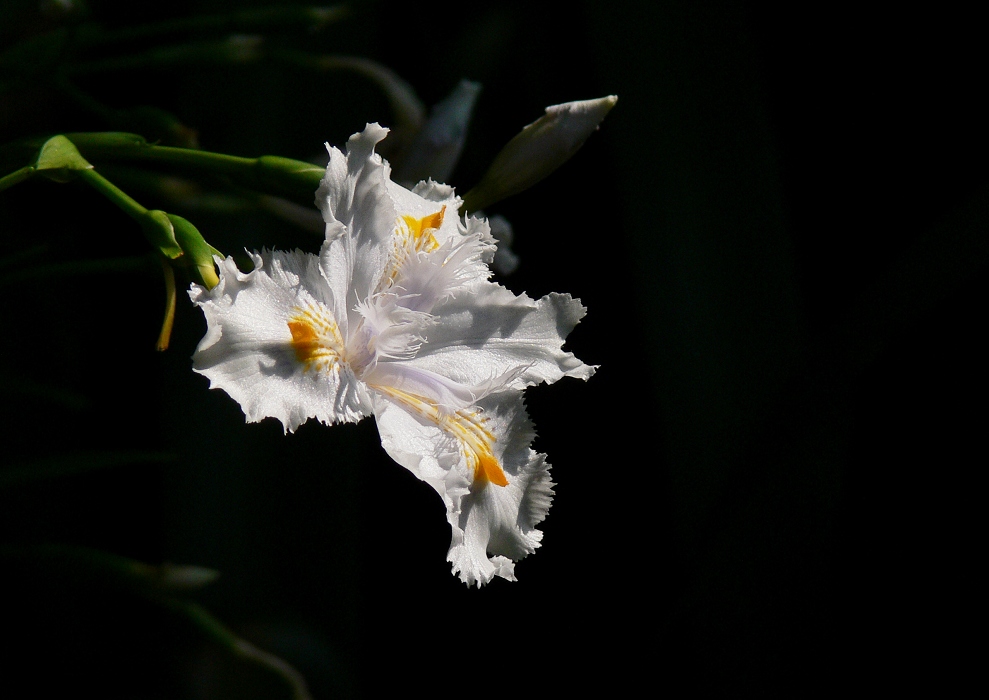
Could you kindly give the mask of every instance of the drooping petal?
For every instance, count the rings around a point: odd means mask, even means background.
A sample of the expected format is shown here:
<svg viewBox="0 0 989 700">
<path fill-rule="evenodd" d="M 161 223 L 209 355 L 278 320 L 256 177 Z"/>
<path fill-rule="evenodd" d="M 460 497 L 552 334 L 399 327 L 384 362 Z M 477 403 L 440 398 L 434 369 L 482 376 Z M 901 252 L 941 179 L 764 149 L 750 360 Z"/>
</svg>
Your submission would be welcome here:
<svg viewBox="0 0 989 700">
<path fill-rule="evenodd" d="M 497 576 L 515 581 L 514 563 L 535 551 L 541 544 L 543 533 L 534 526 L 543 520 L 552 502 L 554 485 L 544 455 L 531 451 L 531 459 L 524 464 L 518 475 L 509 478 L 509 484 L 504 488 L 488 483 L 472 489 L 461 499 L 459 514 L 454 525 L 452 513 L 447 512 L 454 533 L 447 558 L 452 564 L 453 571 L 467 584 L 481 586 Z"/>
<path fill-rule="evenodd" d="M 209 329 L 193 356 L 193 368 L 210 379 L 211 388 L 221 388 L 240 404 L 249 423 L 271 416 L 281 421 L 287 433 L 295 430 L 300 424 L 313 417 L 324 423 L 359 420 L 370 411 L 370 399 L 364 386 L 358 381 L 343 355 L 344 343 L 330 309 L 330 298 L 315 256 L 299 252 L 264 251 L 261 255 L 251 254 L 256 269 L 248 273 L 239 272 L 232 258 L 218 260 L 221 282 L 210 290 L 194 284 L 190 292 L 192 301 L 203 309 Z"/>
<path fill-rule="evenodd" d="M 469 492 L 462 498 L 456 525 L 451 518 L 453 541 L 447 557 L 464 583 L 481 586 L 496 576 L 514 580 L 514 562 L 534 552 L 540 545 L 543 533 L 535 527 L 545 519 L 553 499 L 553 485 L 545 455 L 534 452 L 530 447 L 534 435 L 531 423 L 525 411 L 521 394 L 515 391 L 489 395 L 478 404 L 489 421 L 487 425 L 503 444 L 495 446 L 509 483 L 503 487 L 476 479 Z"/>
<path fill-rule="evenodd" d="M 473 477 L 465 470 L 457 468 L 461 457 L 456 439 L 441 428 L 437 422 L 410 411 L 408 407 L 384 394 L 379 393 L 374 395 L 374 412 L 383 447 L 389 456 L 435 490 L 443 500 L 448 512 L 459 512 L 460 501 L 468 492 Z"/>
<path fill-rule="evenodd" d="M 545 458 L 529 448 L 535 433 L 524 409 L 521 392 L 513 390 L 490 392 L 468 407 L 453 410 L 439 405 L 434 398 L 390 387 L 375 393 L 375 414 L 383 446 L 394 459 L 432 486 L 444 500 L 452 533 L 448 559 L 459 576 L 467 585 L 488 583 L 495 576 L 515 580 L 513 563 L 538 548 L 543 534 L 534 527 L 544 519 L 552 500 L 552 484 Z M 423 379 L 407 377 L 410 388 Z M 428 390 L 427 381 L 419 384 L 421 391 Z M 455 405 L 447 390 L 444 400 Z"/>
<path fill-rule="evenodd" d="M 473 290 L 471 294 L 456 296 L 432 309 L 436 321 L 425 330 L 422 348 L 411 363 L 418 368 L 438 372 L 467 385 L 478 384 L 491 377 L 518 370 L 513 387 L 520 389 L 541 382 L 553 383 L 564 376 L 588 379 L 597 368 L 585 364 L 562 348 L 565 338 L 586 312 L 580 302 L 565 294 L 550 294 L 536 301 L 523 294 L 518 296 L 501 286 L 489 282 Z"/>
</svg>

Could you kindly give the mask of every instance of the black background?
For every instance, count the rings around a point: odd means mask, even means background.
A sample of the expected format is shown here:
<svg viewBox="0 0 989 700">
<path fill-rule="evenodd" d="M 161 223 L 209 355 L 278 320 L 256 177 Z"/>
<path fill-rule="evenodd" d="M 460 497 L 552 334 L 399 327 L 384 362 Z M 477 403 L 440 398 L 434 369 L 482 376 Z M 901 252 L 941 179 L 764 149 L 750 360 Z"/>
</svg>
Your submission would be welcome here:
<svg viewBox="0 0 989 700">
<path fill-rule="evenodd" d="M 271 28 L 269 45 L 374 58 L 411 82 L 426 105 L 439 101 L 464 77 L 484 84 L 463 156 L 449 182 L 465 193 L 506 141 L 550 104 L 617 93 L 619 103 L 579 155 L 546 181 L 488 211 L 511 219 L 522 267 L 503 282 L 519 293 L 571 292 L 589 308 L 567 347 L 600 370 L 591 380 L 530 389 L 527 401 L 558 485 L 541 550 L 515 567 L 520 581 L 467 590 L 444 562 L 450 534 L 439 498 L 383 453 L 372 421 L 332 428 L 310 423 L 288 437 L 274 420 L 245 426 L 238 406 L 189 368 L 206 323 L 183 297 L 170 350 L 154 352 L 164 292 L 156 267 L 121 274 L 39 274 L 36 265 L 146 252 L 136 225 L 81 185 L 29 182 L 0 194 L 0 239 L 9 255 L 34 250 L 27 263 L 5 262 L 0 308 L 3 440 L 10 470 L 82 451 L 166 452 L 172 458 L 6 484 L 0 492 L 0 530 L 8 560 L 4 609 L 15 651 L 0 662 L 4 685 L 29 680 L 41 698 L 61 687 L 100 689 L 107 697 L 283 697 L 283 689 L 262 671 L 237 663 L 162 608 L 59 571 L 39 573 L 9 552 L 53 541 L 150 561 L 215 567 L 222 577 L 193 596 L 240 635 L 286 659 L 304 673 L 315 697 L 375 696 L 391 688 L 438 693 L 699 693 L 707 691 L 806 694 L 847 688 L 951 688 L 973 674 L 976 635 L 984 621 L 976 599 L 984 425 L 987 225 L 985 55 L 974 16 L 847 3 L 781 8 L 767 2 L 592 3 L 356 4 L 349 18 L 318 33 Z M 388 103 L 360 76 L 307 72 L 263 60 L 236 66 L 206 63 L 78 75 L 77 85 L 115 108 L 156 104 L 196 129 L 204 149 L 249 156 L 320 157 L 324 140 L 339 146 L 369 120 L 389 124 Z M 2 141 L 38 134 L 111 128 L 39 80 L 0 95 Z M 318 248 L 319 241 L 264 215 L 179 211 L 225 252 L 270 245 Z M 149 10 L 92 0 L 90 17 L 114 28 L 254 3 L 179 2 Z M 1 36 L 6 44 L 49 26 L 30 3 L 9 3 Z"/>
</svg>

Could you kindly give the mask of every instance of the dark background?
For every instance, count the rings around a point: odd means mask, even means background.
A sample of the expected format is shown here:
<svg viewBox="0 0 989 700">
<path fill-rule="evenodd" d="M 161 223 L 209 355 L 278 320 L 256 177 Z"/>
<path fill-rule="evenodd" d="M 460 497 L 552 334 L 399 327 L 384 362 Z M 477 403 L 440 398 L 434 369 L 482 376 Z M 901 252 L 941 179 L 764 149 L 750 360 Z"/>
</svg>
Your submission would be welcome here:
<svg viewBox="0 0 989 700">
<path fill-rule="evenodd" d="M 80 185 L 30 182 L 0 194 L 3 277 L 0 406 L 8 470 L 91 450 L 157 455 L 97 470 L 6 483 L 0 491 L 0 535 L 7 550 L 5 611 L 15 652 L 3 661 L 3 685 L 27 678 L 42 697 L 60 687 L 100 688 L 107 697 L 283 697 L 267 674 L 232 660 L 167 610 L 65 572 L 39 572 L 8 552 L 50 542 L 95 548 L 144 561 L 196 564 L 220 570 L 219 580 L 192 596 L 244 638 L 285 658 L 304 674 L 315 697 L 370 697 L 388 690 L 516 694 L 743 691 L 803 695 L 849 687 L 949 689 L 973 675 L 982 575 L 977 575 L 984 431 L 987 224 L 985 54 L 976 19 L 938 8 L 914 13 L 855 2 L 781 8 L 762 2 L 619 2 L 574 4 L 357 3 L 349 18 L 318 33 L 271 28 L 269 45 L 370 57 L 397 71 L 429 106 L 466 77 L 484 84 L 464 153 L 449 182 L 465 193 L 508 139 L 550 104 L 617 93 L 620 102 L 580 153 L 547 181 L 489 210 L 512 220 L 522 267 L 503 282 L 519 293 L 571 292 L 590 309 L 567 346 L 600 371 L 586 384 L 570 380 L 528 391 L 528 404 L 558 485 L 541 550 L 515 567 L 519 580 L 469 590 L 448 572 L 449 531 L 440 499 L 382 452 L 372 420 L 335 429 L 309 423 L 288 437 L 274 420 L 245 426 L 238 405 L 191 372 L 189 358 L 206 324 L 181 296 L 172 347 L 154 352 L 164 292 L 155 266 L 129 273 L 81 275 L 37 265 L 147 252 L 135 224 Z M 388 103 L 361 77 L 292 69 L 263 60 L 246 65 L 198 64 L 77 75 L 77 86 L 116 108 L 156 104 L 197 130 L 202 148 L 247 156 L 320 157 L 323 141 L 340 146 L 369 120 L 389 124 Z M 112 128 L 40 80 L 0 95 L 2 141 L 37 134 Z M 270 245 L 318 248 L 319 242 L 266 215 L 178 211 L 224 252 Z M 89 17 L 114 28 L 256 3 L 178 2 L 148 10 L 91 0 Z M 53 27 L 27 2 L 5 5 L 4 43 Z"/>
</svg>

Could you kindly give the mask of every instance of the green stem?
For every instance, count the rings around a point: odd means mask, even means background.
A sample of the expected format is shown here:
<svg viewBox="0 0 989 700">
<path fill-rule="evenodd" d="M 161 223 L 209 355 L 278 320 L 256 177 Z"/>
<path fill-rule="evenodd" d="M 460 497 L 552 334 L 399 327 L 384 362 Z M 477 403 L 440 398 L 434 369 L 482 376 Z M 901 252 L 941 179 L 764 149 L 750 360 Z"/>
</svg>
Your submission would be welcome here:
<svg viewBox="0 0 989 700">
<path fill-rule="evenodd" d="M 307 7 L 272 7 L 242 10 L 224 14 L 186 17 L 133 27 L 110 31 L 90 25 L 85 26 L 79 33 L 78 40 L 81 45 L 103 45 L 152 39 L 172 34 L 196 32 L 219 32 L 240 33 L 271 30 L 272 26 L 302 24 L 313 29 L 319 29 L 329 23 L 342 18 L 348 13 L 345 6 L 311 6 Z"/>
<path fill-rule="evenodd" d="M 397 130 L 415 134 L 426 120 L 426 108 L 417 95 L 413 87 L 390 68 L 370 59 L 356 56 L 315 54 L 298 50 L 274 48 L 267 52 L 273 61 L 294 70 L 303 69 L 317 72 L 338 71 L 350 71 L 358 74 L 374 83 L 386 96 L 396 123 L 391 125 Z"/>
<path fill-rule="evenodd" d="M 141 225 L 142 230 L 150 243 L 170 259 L 179 258 L 184 251 L 175 239 L 173 226 L 166 213 L 158 210 L 148 210 L 95 170 L 91 169 L 75 171 L 79 178 L 102 194 Z"/>
<path fill-rule="evenodd" d="M 198 147 L 196 131 L 181 122 L 176 116 L 165 110 L 155 107 L 145 105 L 124 109 L 110 107 L 78 87 L 64 76 L 60 76 L 54 83 L 65 95 L 74 101 L 81 107 L 100 118 L 109 130 L 132 131 L 140 132 L 155 141 L 160 140 L 170 144 L 191 148 Z"/>
<path fill-rule="evenodd" d="M 32 166 L 25 166 L 1 178 L 0 179 L 0 191 L 4 190 L 28 179 L 34 175 L 37 170 Z"/>
<path fill-rule="evenodd" d="M 263 41 L 258 37 L 242 36 L 218 41 L 200 41 L 154 48 L 147 51 L 73 63 L 65 68 L 67 73 L 74 76 L 101 75 L 109 72 L 161 70 L 181 66 L 223 65 L 253 63 L 263 56 Z"/>
<path fill-rule="evenodd" d="M 14 268 L 23 266 L 27 262 L 45 257 L 49 252 L 52 247 L 46 243 L 41 243 L 28 248 L 16 251 L 0 257 L 0 272 L 7 268 Z"/>
<path fill-rule="evenodd" d="M 143 222 L 144 217 L 148 214 L 148 210 L 139 203 L 117 187 L 94 169 L 76 171 L 78 177 L 102 194 L 127 214 L 139 222 Z"/>
<path fill-rule="evenodd" d="M 238 175 L 246 169 L 255 167 L 257 159 L 247 158 L 206 151 L 165 146 L 149 145 L 137 149 L 119 151 L 119 158 L 124 159 L 133 159 L 172 164 L 197 169 L 203 169 L 230 175 Z M 113 158 L 118 153 L 108 153 L 99 153 L 98 157 Z"/>
<path fill-rule="evenodd" d="M 120 274 L 134 272 L 142 272 L 150 267 L 150 260 L 147 255 L 139 256 L 120 257 L 91 260 L 80 260 L 45 264 L 29 267 L 18 267 L 7 273 L 0 272 L 0 287 L 39 281 L 50 278 L 65 278 L 71 276 L 95 274 Z"/>
<path fill-rule="evenodd" d="M 268 652 L 261 650 L 235 634 L 204 608 L 197 604 L 173 597 L 161 597 L 160 601 L 164 606 L 186 617 L 202 633 L 214 642 L 236 656 L 269 669 L 282 678 L 292 691 L 292 697 L 296 700 L 311 700 L 311 696 L 304 680 L 300 673 L 284 660 Z"/>
<path fill-rule="evenodd" d="M 233 183 L 245 188 L 290 199 L 306 206 L 312 207 L 314 194 L 325 172 L 324 168 L 307 162 L 276 156 L 248 158 L 195 149 L 156 145 L 135 134 L 116 132 L 87 132 L 66 134 L 67 138 L 87 161 L 134 162 L 178 167 L 193 174 L 211 173 L 226 176 Z M 23 140 L 0 147 L 0 162 L 16 158 L 28 159 L 50 139 L 43 138 Z"/>
<path fill-rule="evenodd" d="M 188 170 L 209 172 L 227 176 L 236 184 L 251 189 L 287 197 L 311 207 L 314 194 L 324 174 L 324 168 L 306 162 L 275 156 L 248 158 L 200 150 L 150 144 L 139 136 L 119 133 L 76 133 L 66 135 L 89 161 L 134 161 L 175 166 Z"/>
<path fill-rule="evenodd" d="M 0 473 L 0 488 L 27 483 L 59 478 L 64 476 L 116 468 L 123 466 L 138 464 L 167 464 L 175 461 L 175 455 L 163 452 L 111 451 L 100 452 L 96 451 L 59 454 L 51 457 L 44 457 L 25 462 L 16 462 L 6 466 Z"/>
<path fill-rule="evenodd" d="M 171 266 L 166 260 L 162 259 L 161 263 L 163 271 L 166 289 L 166 304 L 165 313 L 162 326 L 156 346 L 156 349 L 160 352 L 167 350 L 174 324 L 177 293 L 176 288 L 174 271 Z"/>
</svg>

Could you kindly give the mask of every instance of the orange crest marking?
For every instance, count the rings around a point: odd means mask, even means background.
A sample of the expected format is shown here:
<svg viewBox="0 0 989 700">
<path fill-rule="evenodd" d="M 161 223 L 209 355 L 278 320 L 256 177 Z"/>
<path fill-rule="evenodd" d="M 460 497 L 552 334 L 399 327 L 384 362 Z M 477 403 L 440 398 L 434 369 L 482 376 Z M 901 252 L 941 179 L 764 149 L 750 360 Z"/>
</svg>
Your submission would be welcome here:
<svg viewBox="0 0 989 700">
<path fill-rule="evenodd" d="M 428 399 L 392 387 L 381 385 L 372 385 L 375 389 L 399 402 L 418 415 L 429 420 L 457 440 L 468 466 L 472 469 L 475 483 L 484 484 L 491 483 L 503 487 L 509 484 L 507 477 L 493 451 L 493 446 L 496 439 L 493 433 L 483 426 L 487 419 L 474 411 L 462 410 L 451 413 L 441 411 L 435 403 Z"/>
<path fill-rule="evenodd" d="M 290 343 L 297 360 L 307 369 L 328 369 L 343 359 L 344 345 L 337 326 L 324 308 L 311 308 L 307 309 L 297 309 L 297 313 L 286 322 L 292 337 Z"/>
<path fill-rule="evenodd" d="M 400 217 L 402 222 L 406 225 L 414 243 L 415 250 L 429 252 L 438 248 L 439 244 L 432 232 L 441 228 L 444 218 L 446 208 L 444 204 L 441 210 L 433 214 L 417 219 L 411 216 L 405 215 Z"/>
</svg>

